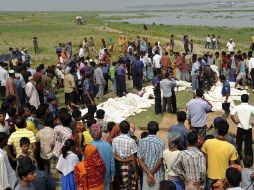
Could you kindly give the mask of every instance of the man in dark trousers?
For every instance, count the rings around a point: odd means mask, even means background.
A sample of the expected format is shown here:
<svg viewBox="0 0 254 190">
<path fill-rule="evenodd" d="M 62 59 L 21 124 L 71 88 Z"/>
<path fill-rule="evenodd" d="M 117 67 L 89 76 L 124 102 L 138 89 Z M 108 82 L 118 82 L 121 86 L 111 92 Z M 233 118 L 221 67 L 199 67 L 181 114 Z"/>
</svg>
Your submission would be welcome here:
<svg viewBox="0 0 254 190">
<path fill-rule="evenodd" d="M 143 61 L 140 60 L 140 56 L 136 54 L 135 57 L 136 55 L 136 59 L 133 63 L 133 73 L 135 76 L 133 80 L 134 87 L 138 90 L 141 90 L 142 89 L 143 75 L 143 69 L 144 65 Z"/>
<path fill-rule="evenodd" d="M 33 43 L 35 55 L 36 54 L 40 53 L 39 52 L 38 40 L 37 37 L 33 37 Z"/>
<path fill-rule="evenodd" d="M 171 90 L 172 94 L 172 105 L 173 113 L 177 113 L 177 106 L 176 97 L 175 90 L 175 86 L 173 86 Z M 170 78 L 170 79 L 172 82 L 176 82 L 176 80 L 173 76 L 173 71 L 171 71 L 169 72 Z"/>
<path fill-rule="evenodd" d="M 117 67 L 116 74 L 116 82 L 117 92 L 117 96 L 121 97 L 125 95 L 126 93 L 126 83 L 125 78 L 126 70 L 123 63 L 119 63 L 119 66 Z"/>
<path fill-rule="evenodd" d="M 157 115 L 162 114 L 161 96 L 161 91 L 160 86 L 161 76 L 159 75 L 157 75 L 153 78 L 152 83 L 154 87 L 155 104 L 155 114 Z"/>
</svg>

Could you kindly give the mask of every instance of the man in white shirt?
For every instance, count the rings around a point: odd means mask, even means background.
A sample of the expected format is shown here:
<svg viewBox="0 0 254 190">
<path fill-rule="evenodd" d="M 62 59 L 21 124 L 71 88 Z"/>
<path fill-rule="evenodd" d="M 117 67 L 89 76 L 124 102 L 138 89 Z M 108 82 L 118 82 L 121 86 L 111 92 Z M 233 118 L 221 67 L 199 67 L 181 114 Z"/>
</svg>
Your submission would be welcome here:
<svg viewBox="0 0 254 190">
<path fill-rule="evenodd" d="M 159 54 L 159 50 L 158 52 L 156 49 L 155 54 L 153 58 L 153 66 L 155 71 L 155 75 L 157 75 L 161 73 L 161 60 L 162 56 L 160 55 Z"/>
<path fill-rule="evenodd" d="M 2 100 L 5 96 L 6 86 L 6 81 L 8 77 L 8 70 L 7 72 L 8 64 L 6 63 L 1 63 L 0 66 L 0 97 Z"/>
<path fill-rule="evenodd" d="M 212 40 L 209 34 L 208 34 L 206 38 L 206 43 L 205 48 L 208 48 L 209 50 Z"/>
<path fill-rule="evenodd" d="M 249 59 L 248 66 L 249 75 L 250 75 L 252 79 L 253 93 L 254 91 L 254 57 L 252 55 L 252 52 L 247 53 L 250 54 L 251 54 L 250 57 L 252 58 Z"/>
<path fill-rule="evenodd" d="M 84 50 L 81 44 L 80 46 L 79 52 L 79 56 L 80 58 L 84 57 Z"/>
<path fill-rule="evenodd" d="M 241 155 L 242 149 L 242 144 L 244 140 L 244 148 L 245 156 L 247 155 L 253 157 L 252 140 L 252 125 L 251 121 L 252 117 L 254 114 L 254 107 L 248 104 L 249 97 L 247 94 L 243 94 L 241 97 L 241 101 L 242 103 L 234 108 L 230 114 L 231 118 L 234 123 L 238 125 L 236 137 L 237 150 L 239 155 L 240 159 L 242 159 L 242 153 Z M 238 120 L 234 117 L 237 116 L 238 118 Z"/>
<path fill-rule="evenodd" d="M 226 45 L 228 53 L 229 52 L 234 52 L 235 50 L 235 44 L 231 38 L 228 43 L 227 41 L 227 45 Z"/>
</svg>

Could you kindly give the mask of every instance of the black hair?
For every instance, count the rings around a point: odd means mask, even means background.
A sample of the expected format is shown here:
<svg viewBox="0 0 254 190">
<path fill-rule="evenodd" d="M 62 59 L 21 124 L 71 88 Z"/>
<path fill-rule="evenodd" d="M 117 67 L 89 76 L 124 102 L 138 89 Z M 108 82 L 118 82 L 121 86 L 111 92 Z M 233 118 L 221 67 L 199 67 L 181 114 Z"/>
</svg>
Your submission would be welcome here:
<svg viewBox="0 0 254 190">
<path fill-rule="evenodd" d="M 108 122 L 107 124 L 107 128 L 108 132 L 112 131 L 113 127 L 117 124 L 116 123 L 111 121 L 112 122 Z"/>
<path fill-rule="evenodd" d="M 30 105 L 30 112 L 31 114 L 35 114 L 36 116 L 36 107 L 32 105 Z"/>
<path fill-rule="evenodd" d="M 159 190 L 176 190 L 176 186 L 175 185 L 172 181 L 168 180 L 163 180 L 161 181 L 160 182 L 160 186 Z"/>
<path fill-rule="evenodd" d="M 149 134 L 155 135 L 159 130 L 159 126 L 158 122 L 154 121 L 150 121 L 147 126 L 147 131 L 148 129 Z"/>
<path fill-rule="evenodd" d="M 222 75 L 218 78 L 220 78 L 220 80 L 225 81 L 226 79 L 224 75 Z"/>
<path fill-rule="evenodd" d="M 90 128 L 92 125 L 97 123 L 97 122 L 94 118 L 90 118 L 89 121 L 88 119 L 86 123 L 88 128 Z"/>
<path fill-rule="evenodd" d="M 67 139 L 64 144 L 64 145 L 61 150 L 62 152 L 62 153 L 64 160 L 67 156 L 68 154 L 68 150 L 69 152 L 75 144 L 74 140 L 70 139 Z"/>
<path fill-rule="evenodd" d="M 10 103 L 16 100 L 16 97 L 13 95 L 8 95 L 6 99 L 7 102 Z"/>
<path fill-rule="evenodd" d="M 203 97 L 204 92 L 202 88 L 200 88 L 196 90 L 196 95 L 199 97 Z"/>
<path fill-rule="evenodd" d="M 59 115 L 60 122 L 61 120 L 62 125 L 66 127 L 69 126 L 72 120 L 72 116 L 67 112 L 64 112 Z"/>
<path fill-rule="evenodd" d="M 167 71 L 164 76 L 164 78 L 168 78 L 169 77 L 169 73 Z"/>
<path fill-rule="evenodd" d="M 6 115 L 4 114 L 6 114 L 4 110 L 0 108 L 0 114 Z"/>
<path fill-rule="evenodd" d="M 34 172 L 36 168 L 35 167 L 32 162 L 31 158 L 27 157 L 21 157 L 23 158 L 19 159 L 19 165 L 17 169 L 17 172 L 20 179 L 23 180 L 23 177 L 26 177 L 30 174 L 28 173 Z"/>
<path fill-rule="evenodd" d="M 7 110 L 8 116 L 11 117 L 15 117 L 16 115 L 16 109 L 12 107 L 9 107 Z"/>
<path fill-rule="evenodd" d="M 15 119 L 15 123 L 16 125 L 19 129 L 26 128 L 26 119 L 24 118 L 25 117 L 19 116 Z"/>
<path fill-rule="evenodd" d="M 227 169 L 226 172 L 226 178 L 231 187 L 239 187 L 242 179 L 241 174 L 241 173 L 238 169 L 231 167 Z"/>
<path fill-rule="evenodd" d="M 37 110 L 36 111 L 36 117 L 39 118 L 43 118 L 45 116 L 46 112 L 47 108 L 48 110 L 49 105 L 44 103 L 39 105 Z"/>
<path fill-rule="evenodd" d="M 227 134 L 229 127 L 229 126 L 228 122 L 224 119 L 222 120 L 217 122 L 216 124 L 216 128 L 218 132 L 219 135 L 224 136 Z"/>
<path fill-rule="evenodd" d="M 47 126 L 53 128 L 54 124 L 54 119 L 55 121 L 54 115 L 51 113 L 47 115 L 44 120 L 45 126 Z"/>
<path fill-rule="evenodd" d="M 8 140 L 8 136 L 4 133 L 0 133 L 0 148 L 3 149 L 3 147 L 7 145 Z"/>
<path fill-rule="evenodd" d="M 9 107 L 10 109 L 10 103 L 8 102 L 3 102 L 1 105 L 1 109 L 3 109 L 6 114 Z"/>
<path fill-rule="evenodd" d="M 25 137 L 22 137 L 20 140 L 20 147 L 23 145 L 30 145 L 30 141 L 29 138 Z"/>
<path fill-rule="evenodd" d="M 177 118 L 178 122 L 185 122 L 186 118 L 186 112 L 184 111 L 178 111 L 177 114 Z"/>
<path fill-rule="evenodd" d="M 149 132 L 147 131 L 143 131 L 141 134 L 141 139 L 146 138 L 149 134 Z"/>
<path fill-rule="evenodd" d="M 189 143 L 189 145 L 193 145 L 192 146 L 196 145 L 196 144 L 198 140 L 198 133 L 196 131 L 192 131 L 188 133 L 190 134 L 187 135 L 187 139 Z"/>
<path fill-rule="evenodd" d="M 251 168 L 253 164 L 253 157 L 251 156 L 246 155 L 243 159 L 243 163 L 245 168 Z"/>
<path fill-rule="evenodd" d="M 119 124 L 121 133 L 125 134 L 129 134 L 128 133 L 130 129 L 130 125 L 128 121 L 125 120 L 123 121 Z"/>
<path fill-rule="evenodd" d="M 81 117 L 81 111 L 77 109 L 72 112 L 72 116 L 75 120 L 76 119 L 80 117 Z"/>
<path fill-rule="evenodd" d="M 101 109 L 100 109 L 96 111 L 96 117 L 99 119 L 103 119 L 105 114 L 105 111 Z"/>
<path fill-rule="evenodd" d="M 249 99 L 249 95 L 247 94 L 242 94 L 241 97 L 241 102 L 246 103 L 248 103 Z"/>
</svg>

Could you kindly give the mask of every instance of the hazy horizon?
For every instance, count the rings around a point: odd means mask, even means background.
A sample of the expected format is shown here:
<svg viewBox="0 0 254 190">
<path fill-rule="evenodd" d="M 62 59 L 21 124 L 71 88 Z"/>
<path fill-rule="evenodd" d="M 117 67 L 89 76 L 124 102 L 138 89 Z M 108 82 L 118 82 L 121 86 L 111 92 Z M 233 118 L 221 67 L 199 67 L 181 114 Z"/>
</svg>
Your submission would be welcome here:
<svg viewBox="0 0 254 190">
<path fill-rule="evenodd" d="M 211 5 L 229 7 L 227 6 L 232 4 L 237 7 L 242 6 L 248 7 L 247 6 L 254 3 L 250 0 L 240 0 L 236 1 L 228 0 L 177 0 L 177 2 L 174 0 L 156 0 L 158 1 L 150 0 L 91 0 L 72 0 L 74 1 L 66 0 L 10 0 L 12 1 L 6 0 L 0 0 L 0 11 L 117 11 L 140 10 L 158 8 L 167 9 L 180 7 L 180 8 L 184 7 L 188 9 L 195 7 L 205 7 Z"/>
</svg>

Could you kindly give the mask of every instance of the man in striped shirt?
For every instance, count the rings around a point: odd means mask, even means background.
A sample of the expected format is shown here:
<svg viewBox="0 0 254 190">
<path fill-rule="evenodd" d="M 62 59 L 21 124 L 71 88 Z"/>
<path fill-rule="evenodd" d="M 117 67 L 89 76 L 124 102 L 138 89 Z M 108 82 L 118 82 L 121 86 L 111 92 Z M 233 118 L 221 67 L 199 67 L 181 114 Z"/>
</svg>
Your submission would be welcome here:
<svg viewBox="0 0 254 190">
<path fill-rule="evenodd" d="M 198 140 L 198 136 L 197 132 L 193 131 L 189 133 L 187 137 L 189 144 L 188 148 L 185 150 L 180 152 L 177 157 L 172 166 L 172 170 L 178 175 L 183 177 L 184 178 L 185 188 L 187 190 L 195 190 L 204 189 L 204 185 L 206 174 L 206 162 L 205 158 L 203 154 L 196 146 Z"/>
<path fill-rule="evenodd" d="M 148 137 L 141 139 L 139 143 L 138 150 L 138 154 L 137 154 L 139 162 L 144 172 L 143 175 L 143 189 L 150 190 L 158 190 L 160 181 L 163 180 L 164 176 L 163 166 L 162 162 L 163 156 L 163 152 L 165 148 L 164 143 L 161 139 L 156 136 L 156 135 L 159 130 L 159 125 L 158 123 L 154 121 L 150 121 L 148 124 L 147 129 L 149 133 Z"/>
</svg>

